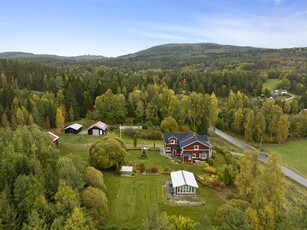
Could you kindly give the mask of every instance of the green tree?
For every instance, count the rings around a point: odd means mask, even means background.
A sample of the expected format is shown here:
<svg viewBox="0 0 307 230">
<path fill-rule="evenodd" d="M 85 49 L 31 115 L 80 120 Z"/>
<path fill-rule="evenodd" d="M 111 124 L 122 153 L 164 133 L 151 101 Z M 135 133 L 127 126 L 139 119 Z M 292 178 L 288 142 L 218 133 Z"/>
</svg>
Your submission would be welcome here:
<svg viewBox="0 0 307 230">
<path fill-rule="evenodd" d="M 255 124 L 254 111 L 252 110 L 248 110 L 244 124 L 244 136 L 247 141 L 253 141 L 253 137 L 254 133 Z"/>
<path fill-rule="evenodd" d="M 225 166 L 223 177 L 223 182 L 224 182 L 226 186 L 230 185 L 231 181 L 230 172 L 229 174 L 229 169 L 226 167 Z"/>
<path fill-rule="evenodd" d="M 89 186 L 81 192 L 81 200 L 84 207 L 86 207 L 90 214 L 92 218 L 93 222 L 94 225 L 97 226 L 102 223 L 106 216 L 107 211 L 108 207 L 108 202 L 106 196 L 104 192 L 98 188 L 96 188 Z"/>
<path fill-rule="evenodd" d="M 115 138 L 109 138 L 108 139 L 96 142 L 91 145 L 89 151 L 89 164 L 97 169 L 102 170 L 109 170 L 107 169 L 119 170 L 123 162 L 126 155 L 126 151 Z"/>
<path fill-rule="evenodd" d="M 274 153 L 270 154 L 269 161 L 265 166 L 263 173 L 261 177 L 260 184 L 259 189 L 260 187 L 260 193 L 262 197 L 264 204 L 271 204 L 274 209 L 281 208 L 282 206 L 285 202 L 285 180 L 284 175 L 281 170 L 278 155 Z"/>
<path fill-rule="evenodd" d="M 63 157 L 59 159 L 58 163 L 58 167 L 59 179 L 65 181 L 65 183 L 75 189 L 81 190 L 84 186 L 85 182 L 84 184 L 83 176 L 80 171 L 76 168 L 71 158 L 65 157 Z"/>
<path fill-rule="evenodd" d="M 259 111 L 256 113 L 255 120 L 255 132 L 254 139 L 257 141 L 262 141 L 265 134 L 266 128 L 265 118 L 261 111 Z"/>
<path fill-rule="evenodd" d="M 234 114 L 233 130 L 237 133 L 240 134 L 242 134 L 244 129 L 243 123 L 244 121 L 243 111 L 240 107 Z"/>
<path fill-rule="evenodd" d="M 223 216 L 221 220 L 220 221 L 220 225 L 218 225 L 218 229 L 223 230 L 246 230 L 251 229 L 251 227 L 246 216 L 243 211 L 236 208 L 235 207 L 232 211 Z"/>
<path fill-rule="evenodd" d="M 80 209 L 81 208 L 74 208 L 73 213 L 72 211 L 71 217 L 67 219 L 64 226 L 64 230 L 88 230 L 90 229 L 87 223 L 86 219 L 84 215 Z"/>
<path fill-rule="evenodd" d="M 165 119 L 161 121 L 160 127 L 162 132 L 175 132 L 179 130 L 178 125 L 176 121 L 173 117 L 166 117 Z"/>
<path fill-rule="evenodd" d="M 87 186 L 91 186 L 97 188 L 98 188 L 105 192 L 107 191 L 107 189 L 104 183 L 104 180 L 102 172 L 94 168 L 94 167 L 89 166 L 86 168 L 85 177 L 85 181 Z"/>
<path fill-rule="evenodd" d="M 276 129 L 276 136 L 275 141 L 278 143 L 283 143 L 287 138 L 289 134 L 289 123 L 287 115 L 281 115 L 279 118 Z"/>
<path fill-rule="evenodd" d="M 156 210 L 150 210 L 147 215 L 147 217 L 141 227 L 142 230 L 150 230 L 154 229 L 159 230 L 175 230 L 176 228 L 174 223 L 169 220 L 169 217 L 166 212 L 162 212 L 161 214 Z"/>
</svg>

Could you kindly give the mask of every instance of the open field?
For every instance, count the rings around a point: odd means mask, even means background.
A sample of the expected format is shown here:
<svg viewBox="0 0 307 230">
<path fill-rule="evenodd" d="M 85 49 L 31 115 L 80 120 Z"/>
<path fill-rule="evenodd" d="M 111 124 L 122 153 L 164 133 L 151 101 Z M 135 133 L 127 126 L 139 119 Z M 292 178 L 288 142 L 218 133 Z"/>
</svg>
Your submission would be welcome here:
<svg viewBox="0 0 307 230">
<path fill-rule="evenodd" d="M 278 79 L 269 79 L 263 84 L 271 91 L 272 91 L 276 89 L 278 85 Z"/>
<path fill-rule="evenodd" d="M 276 145 L 266 145 L 265 148 L 268 152 L 274 152 L 280 155 L 283 164 L 303 175 L 305 177 L 307 177 L 307 139 L 300 139 L 302 140 L 297 140 L 289 141 L 284 144 Z"/>
<path fill-rule="evenodd" d="M 171 205 L 166 202 L 167 194 L 166 188 L 162 188 L 166 181 L 170 180 L 170 176 L 162 175 L 140 175 L 136 177 L 125 177 L 117 176 L 112 173 L 104 173 L 105 182 L 108 189 L 109 210 L 107 220 L 107 226 L 127 227 L 125 228 L 140 226 L 146 218 L 147 214 L 152 208 L 160 212 L 164 211 L 171 215 L 180 215 L 187 216 L 197 221 L 201 221 L 207 214 L 212 220 L 216 211 L 224 202 L 216 195 L 216 193 L 207 188 L 201 187 L 197 190 L 198 198 L 207 204 L 200 206 L 179 206 Z"/>
</svg>

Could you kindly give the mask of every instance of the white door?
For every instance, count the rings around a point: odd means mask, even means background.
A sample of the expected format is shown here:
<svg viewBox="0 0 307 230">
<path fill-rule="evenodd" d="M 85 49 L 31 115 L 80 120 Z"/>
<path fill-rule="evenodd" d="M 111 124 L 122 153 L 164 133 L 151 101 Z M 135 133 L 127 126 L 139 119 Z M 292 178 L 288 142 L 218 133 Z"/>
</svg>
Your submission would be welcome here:
<svg viewBox="0 0 307 230">
<path fill-rule="evenodd" d="M 98 136 L 99 134 L 99 129 L 93 129 L 92 132 L 93 135 Z"/>
</svg>

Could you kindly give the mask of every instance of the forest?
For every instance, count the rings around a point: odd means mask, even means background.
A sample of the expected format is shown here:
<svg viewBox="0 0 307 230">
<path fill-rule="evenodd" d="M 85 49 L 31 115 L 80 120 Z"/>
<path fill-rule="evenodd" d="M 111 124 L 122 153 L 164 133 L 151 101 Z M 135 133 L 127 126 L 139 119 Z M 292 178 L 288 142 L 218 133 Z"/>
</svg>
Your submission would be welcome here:
<svg viewBox="0 0 307 230">
<path fill-rule="evenodd" d="M 163 132 L 185 131 L 192 130 L 201 134 L 207 134 L 211 126 L 230 132 L 257 146 L 261 143 L 270 143 L 281 144 L 290 139 L 303 138 L 307 136 L 307 83 L 307 48 L 282 49 L 278 50 L 247 47 L 223 46 L 215 44 L 170 44 L 156 47 L 136 53 L 116 58 L 93 57 L 63 58 L 56 56 L 14 55 L 0 55 L 0 151 L 1 229 L 94 229 L 105 224 L 108 209 L 107 190 L 102 171 L 117 171 L 124 160 L 127 148 L 120 138 L 109 137 L 92 144 L 89 150 L 90 160 L 86 162 L 76 156 L 60 156 L 58 150 L 44 134 L 42 130 L 62 130 L 65 126 L 81 119 L 100 120 L 110 125 L 111 129 L 120 125 L 140 125 L 148 131 L 146 139 L 160 139 Z M 243 229 L 280 229 L 291 224 L 299 229 L 304 225 L 301 218 L 306 212 L 304 203 L 301 210 L 291 209 L 287 217 L 284 207 L 286 203 L 283 187 L 277 167 L 279 161 L 274 158 L 268 168 L 262 168 L 252 159 L 256 158 L 248 153 L 241 162 L 231 164 L 236 170 L 236 176 L 229 185 L 236 187 L 238 201 L 230 201 L 216 211 L 215 224 L 219 229 L 229 229 L 225 223 L 231 224 L 238 217 Z M 185 220 L 190 229 L 196 229 L 197 224 L 182 217 L 159 215 L 153 212 L 143 227 L 149 229 L 159 222 L 165 224 L 164 229 L 184 229 L 172 224 Z M 277 90 L 286 89 L 291 96 L 279 96 L 275 99 L 270 98 L 271 90 L 266 84 L 269 79 L 277 82 Z M 96 150 L 106 147 L 113 156 L 112 161 L 97 163 Z M 276 174 L 269 175 L 268 171 L 276 168 Z M 276 180 L 275 184 L 271 186 L 264 182 Z M 294 223 L 295 212 L 299 213 L 297 217 L 298 223 Z M 264 194 L 260 201 L 257 192 Z"/>
</svg>

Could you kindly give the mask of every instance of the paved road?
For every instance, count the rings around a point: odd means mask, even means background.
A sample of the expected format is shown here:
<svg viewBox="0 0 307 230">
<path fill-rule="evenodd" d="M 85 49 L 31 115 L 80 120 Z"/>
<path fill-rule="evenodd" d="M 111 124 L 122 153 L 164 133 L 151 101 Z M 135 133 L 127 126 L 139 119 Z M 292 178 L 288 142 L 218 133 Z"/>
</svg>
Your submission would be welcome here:
<svg viewBox="0 0 307 230">
<path fill-rule="evenodd" d="M 211 131 L 216 132 L 214 133 L 221 137 L 240 148 L 244 150 L 251 151 L 257 151 L 257 150 L 246 144 L 221 131 L 221 130 L 215 128 L 211 128 Z M 282 165 L 281 166 L 282 172 L 288 177 L 300 184 L 306 187 L 307 187 L 307 179 L 304 177 L 298 174 L 286 167 Z M 268 157 L 265 154 L 261 153 L 260 152 L 258 159 L 259 160 L 265 163 L 269 162 L 268 161 Z"/>
</svg>

